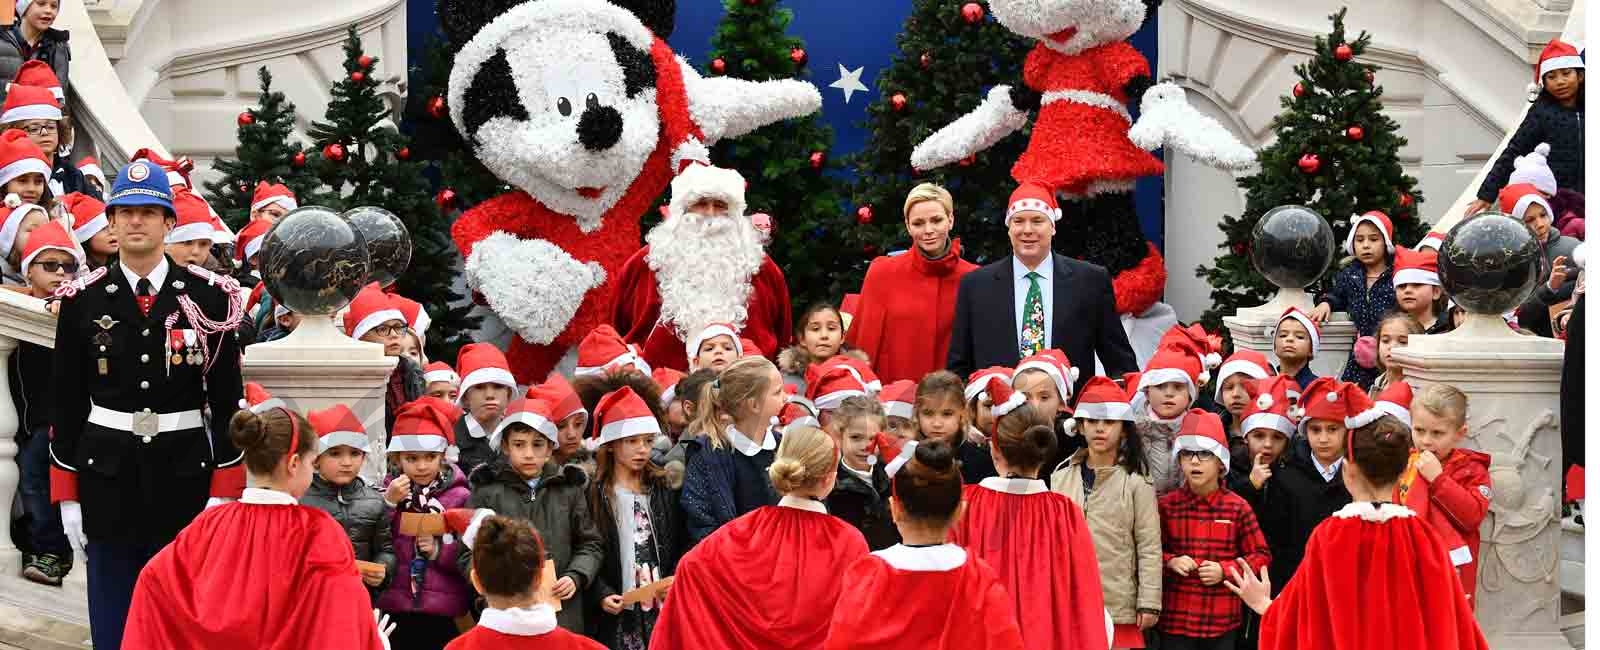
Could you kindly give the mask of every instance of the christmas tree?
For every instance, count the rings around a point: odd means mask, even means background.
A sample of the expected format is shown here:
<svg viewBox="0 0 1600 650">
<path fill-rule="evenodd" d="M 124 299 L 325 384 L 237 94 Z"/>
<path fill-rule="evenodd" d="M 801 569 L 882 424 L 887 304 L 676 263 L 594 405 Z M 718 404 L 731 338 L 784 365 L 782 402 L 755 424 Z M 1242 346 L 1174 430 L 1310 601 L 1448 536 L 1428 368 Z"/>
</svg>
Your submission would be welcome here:
<svg viewBox="0 0 1600 650">
<path fill-rule="evenodd" d="M 449 220 L 442 215 L 424 173 L 426 167 L 410 149 L 408 139 L 396 130 L 389 106 L 378 92 L 379 85 L 372 72 L 379 59 L 362 52 L 361 41 L 352 25 L 344 47 L 346 77 L 334 83 L 324 122 L 314 122 L 309 132 L 321 154 L 307 163 L 334 196 L 322 204 L 341 209 L 358 206 L 377 206 L 388 210 L 403 220 L 414 242 L 410 264 L 394 285 L 395 292 L 424 304 L 432 320 L 426 349 L 429 358 L 454 359 L 458 347 L 471 342 L 470 333 L 476 326 L 467 315 L 468 308 L 451 286 L 457 274 L 455 248 L 449 237 Z"/>
<path fill-rule="evenodd" d="M 270 73 L 264 65 L 257 71 L 260 82 L 260 104 L 238 115 L 236 160 L 217 159 L 212 167 L 223 175 L 221 179 L 204 183 L 209 203 L 232 229 L 237 230 L 247 224 L 256 185 L 261 180 L 284 183 L 304 205 L 313 202 L 321 182 L 304 168 L 307 154 L 291 138 L 295 123 L 295 106 L 280 92 L 272 90 Z"/>
<path fill-rule="evenodd" d="M 734 140 L 725 140 L 712 148 L 712 162 L 718 166 L 736 169 L 750 182 L 746 198 L 749 211 L 770 214 L 774 227 L 768 253 L 785 272 L 796 313 L 815 301 L 832 300 L 859 287 L 859 274 L 850 285 L 837 270 L 838 255 L 818 255 L 818 251 L 836 251 L 842 243 L 837 230 L 820 225 L 839 222 L 845 203 L 830 169 L 838 167 L 830 155 L 834 132 L 816 114 L 769 125 Z M 779 6 L 779 0 L 724 0 L 725 14 L 714 36 L 703 74 L 759 81 L 807 77 L 807 57 L 804 41 L 786 34 L 793 12 Z"/>
<path fill-rule="evenodd" d="M 849 163 L 858 170 L 847 215 L 839 223 L 847 241 L 840 249 L 846 257 L 859 250 L 862 256 L 850 259 L 844 287 L 855 290 L 872 256 L 909 245 L 900 211 L 907 192 L 919 182 L 939 183 L 953 193 L 955 209 L 955 234 L 961 238 L 964 258 L 982 264 L 1008 254 L 1009 243 L 1003 218 L 1008 197 L 1015 186 L 1009 171 L 1028 143 L 1028 129 L 1006 138 L 993 147 L 961 163 L 917 174 L 910 165 L 912 148 L 934 132 L 973 110 L 993 85 L 1022 83 L 1021 64 L 1032 42 L 1011 32 L 987 15 L 983 5 L 973 2 L 962 4 L 941 0 L 916 0 L 898 40 L 899 52 L 876 80 L 878 96 L 868 108 L 868 143 Z"/>
<path fill-rule="evenodd" d="M 412 83 L 405 109 L 405 123 L 412 137 L 413 155 L 429 167 L 429 176 L 437 182 L 436 201 L 443 212 L 450 216 L 512 189 L 481 164 L 470 144 L 463 140 L 450 118 L 447 105 L 449 75 L 454 63 L 454 54 L 457 49 L 442 32 L 434 32 L 422 49 L 422 64 L 413 68 Z"/>
<path fill-rule="evenodd" d="M 1255 271 L 1249 259 L 1251 233 L 1261 215 L 1275 207 L 1288 204 L 1305 205 L 1328 220 L 1342 248 L 1351 216 L 1378 209 L 1392 217 L 1395 242 L 1416 242 L 1426 234 L 1429 226 L 1418 218 L 1422 197 L 1416 188 L 1417 180 L 1403 172 L 1396 154 L 1408 141 L 1398 135 L 1399 124 L 1382 113 L 1382 88 L 1374 83 L 1375 66 L 1354 60 L 1368 48 L 1371 38 L 1364 30 L 1354 41 L 1347 41 L 1344 24 L 1345 9 L 1331 16 L 1333 30 L 1327 37 L 1317 37 L 1313 59 L 1294 68 L 1300 80 L 1281 102 L 1285 110 L 1273 120 L 1277 141 L 1259 152 L 1260 173 L 1238 180 L 1248 194 L 1244 214 L 1224 216 L 1220 226 L 1225 235 L 1224 252 L 1211 267 L 1200 267 L 1196 272 L 1212 286 L 1213 308 L 1203 316 L 1208 328 L 1219 328 L 1221 319 L 1240 308 L 1264 304 L 1277 289 Z M 1327 269 L 1321 281 L 1307 288 L 1314 292 L 1326 289 L 1341 265 L 1336 262 Z"/>
</svg>

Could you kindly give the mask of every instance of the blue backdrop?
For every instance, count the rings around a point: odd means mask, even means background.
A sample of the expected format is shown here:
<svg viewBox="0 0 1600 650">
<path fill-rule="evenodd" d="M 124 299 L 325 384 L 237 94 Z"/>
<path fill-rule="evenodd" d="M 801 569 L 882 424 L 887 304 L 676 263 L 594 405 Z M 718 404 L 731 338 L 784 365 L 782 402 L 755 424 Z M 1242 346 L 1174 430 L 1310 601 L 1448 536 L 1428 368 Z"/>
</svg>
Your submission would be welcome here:
<svg viewBox="0 0 1600 650">
<path fill-rule="evenodd" d="M 897 52 L 895 40 L 912 8 L 912 0 L 783 0 L 795 15 L 789 31 L 806 41 L 811 80 L 823 95 L 822 116 L 836 131 L 835 152 L 841 156 L 861 149 L 867 134 L 863 127 L 866 105 L 877 98 L 876 79 Z M 723 12 L 722 0 L 678 0 L 677 28 L 670 42 L 677 51 L 700 68 Z M 1146 235 L 1162 247 L 1164 230 L 1162 184 L 1159 178 L 1141 180 L 1137 193 L 1141 225 Z M 408 27 L 413 60 L 420 60 L 419 49 L 437 28 L 433 0 L 409 0 Z M 860 81 L 867 91 L 856 91 L 846 102 L 844 90 L 828 86 L 838 80 L 840 64 L 853 71 L 861 67 Z M 1156 59 L 1156 24 L 1152 17 L 1131 42 L 1154 63 Z M 954 12 L 966 0 L 948 0 Z"/>
</svg>

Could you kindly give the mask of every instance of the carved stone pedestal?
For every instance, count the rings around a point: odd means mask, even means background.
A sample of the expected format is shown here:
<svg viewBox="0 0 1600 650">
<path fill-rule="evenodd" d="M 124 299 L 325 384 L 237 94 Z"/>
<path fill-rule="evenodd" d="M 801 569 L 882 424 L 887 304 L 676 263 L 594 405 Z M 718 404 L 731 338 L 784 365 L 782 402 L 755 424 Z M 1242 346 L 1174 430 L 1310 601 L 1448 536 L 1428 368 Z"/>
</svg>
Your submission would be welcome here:
<svg viewBox="0 0 1600 650">
<path fill-rule="evenodd" d="M 385 470 L 385 445 L 387 434 L 384 420 L 385 388 L 398 360 L 384 355 L 382 345 L 352 340 L 336 328 L 328 316 L 305 316 L 294 332 L 280 340 L 248 346 L 245 351 L 243 373 L 245 380 L 259 383 L 270 393 L 296 411 L 303 413 L 341 403 L 347 405 L 364 424 L 371 444 L 360 475 L 371 485 L 378 486 Z"/>
<path fill-rule="evenodd" d="M 1448 334 L 1410 337 L 1408 346 L 1393 351 L 1392 359 L 1416 389 L 1439 382 L 1454 386 L 1469 395 L 1468 434 L 1462 445 L 1491 454 L 1492 497 L 1489 513 L 1481 528 L 1482 542 L 1477 554 L 1479 577 L 1475 601 L 1477 618 L 1493 649 L 1565 649 L 1570 647 L 1560 628 L 1559 539 L 1560 532 L 1561 446 L 1559 431 L 1559 390 L 1563 345 L 1560 341 L 1516 334 L 1497 316 L 1470 315 L 1460 328 Z"/>
<path fill-rule="evenodd" d="M 1314 307 L 1311 297 L 1303 290 L 1284 288 L 1271 301 L 1258 307 L 1239 309 L 1234 316 L 1224 317 L 1223 321 L 1230 333 L 1235 349 L 1250 349 L 1261 353 L 1275 364 L 1276 360 L 1273 350 L 1273 330 L 1278 319 L 1288 307 L 1294 306 L 1308 312 Z M 1320 349 L 1310 363 L 1313 372 L 1319 376 L 1331 376 L 1337 378 L 1342 372 L 1357 337 L 1355 325 L 1343 311 L 1330 315 L 1330 321 L 1320 324 Z"/>
</svg>

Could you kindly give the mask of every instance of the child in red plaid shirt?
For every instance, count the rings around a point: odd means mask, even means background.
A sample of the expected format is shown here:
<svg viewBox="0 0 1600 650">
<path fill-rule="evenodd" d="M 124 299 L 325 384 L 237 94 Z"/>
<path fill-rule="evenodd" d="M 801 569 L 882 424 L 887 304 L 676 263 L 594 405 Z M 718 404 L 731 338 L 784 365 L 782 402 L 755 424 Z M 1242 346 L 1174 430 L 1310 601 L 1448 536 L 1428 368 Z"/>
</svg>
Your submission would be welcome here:
<svg viewBox="0 0 1600 650">
<path fill-rule="evenodd" d="M 1158 507 L 1162 523 L 1163 560 L 1165 564 L 1162 614 L 1158 625 L 1162 650 L 1233 650 L 1242 620 L 1240 603 L 1223 584 L 1224 567 L 1235 567 L 1241 558 L 1256 570 L 1270 563 L 1270 553 L 1251 508 L 1243 498 L 1223 488 L 1221 478 L 1229 460 L 1229 448 L 1219 416 L 1195 408 L 1185 419 L 1172 448 L 1184 485 L 1160 497 Z"/>
</svg>

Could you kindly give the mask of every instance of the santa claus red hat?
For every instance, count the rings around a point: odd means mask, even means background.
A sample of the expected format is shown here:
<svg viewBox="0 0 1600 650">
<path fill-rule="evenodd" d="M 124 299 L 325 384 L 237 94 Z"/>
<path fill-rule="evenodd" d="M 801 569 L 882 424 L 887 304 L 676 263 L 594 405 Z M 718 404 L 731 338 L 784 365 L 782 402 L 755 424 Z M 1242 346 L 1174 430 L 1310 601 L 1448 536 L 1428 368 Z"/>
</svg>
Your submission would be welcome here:
<svg viewBox="0 0 1600 650">
<path fill-rule="evenodd" d="M 1541 52 L 1538 63 L 1535 67 L 1535 77 L 1534 82 L 1537 88 L 1543 89 L 1543 76 L 1555 70 L 1566 69 L 1585 69 L 1585 63 L 1580 51 L 1577 47 L 1556 38 L 1551 40 Z"/>
<path fill-rule="evenodd" d="M 1363 223 L 1369 223 L 1375 226 L 1380 232 L 1385 242 L 1386 250 L 1391 253 L 1395 250 L 1393 225 L 1389 216 L 1382 211 L 1372 210 L 1360 215 L 1351 215 L 1349 229 L 1345 245 L 1345 252 L 1349 255 L 1355 255 L 1353 244 L 1357 227 Z"/>
<path fill-rule="evenodd" d="M 152 148 L 143 148 L 135 152 L 129 161 L 147 160 L 163 169 L 171 189 L 177 190 L 179 186 L 191 186 L 189 175 L 194 169 L 194 162 L 185 156 L 170 160 L 162 157 Z"/>
<path fill-rule="evenodd" d="M 1276 338 L 1277 329 L 1286 320 L 1292 319 L 1300 323 L 1308 332 L 1311 344 L 1311 356 L 1315 356 L 1320 346 L 1320 329 L 1308 314 L 1296 307 L 1288 307 L 1279 318 L 1269 334 L 1269 338 Z"/>
<path fill-rule="evenodd" d="M 489 343 L 473 343 L 462 347 L 459 351 L 456 367 L 462 377 L 457 403 L 464 399 L 469 389 L 481 385 L 497 385 L 507 387 L 514 394 L 517 390 L 517 384 L 511 372 L 506 358 L 500 349 Z"/>
<path fill-rule="evenodd" d="M 882 382 L 868 363 L 852 356 L 843 354 L 837 354 L 822 362 L 808 366 L 806 373 L 805 380 L 808 386 L 813 382 L 813 378 L 817 378 L 837 367 L 844 368 L 859 381 L 867 392 L 874 395 L 882 390 Z"/>
<path fill-rule="evenodd" d="M 0 111 L 0 123 L 10 123 L 31 120 L 61 120 L 63 116 L 60 103 L 49 89 L 32 86 L 12 85 L 8 91 L 3 107 Z"/>
<path fill-rule="evenodd" d="M 344 324 L 347 335 L 354 339 L 359 339 L 373 329 L 391 320 L 405 321 L 404 315 L 392 306 L 387 296 L 376 283 L 368 283 L 353 299 L 344 315 Z"/>
<path fill-rule="evenodd" d="M 259 181 L 255 189 L 250 208 L 252 212 L 262 209 L 270 205 L 276 204 L 290 211 L 295 210 L 298 206 L 295 196 L 291 190 L 284 185 L 263 181 Z"/>
<path fill-rule="evenodd" d="M 1522 184 L 1508 185 L 1501 189 L 1498 197 L 1501 211 L 1519 220 L 1523 218 L 1530 205 L 1540 205 L 1548 216 L 1553 219 L 1556 214 L 1550 204 L 1533 184 Z"/>
<path fill-rule="evenodd" d="M 103 202 L 82 192 L 71 192 L 60 197 L 58 201 L 72 217 L 73 234 L 78 242 L 85 242 L 109 226 Z"/>
<path fill-rule="evenodd" d="M 995 376 L 1000 376 L 1010 383 L 1013 375 L 1013 369 L 999 366 L 993 366 L 972 372 L 969 376 L 964 391 L 964 400 L 969 403 L 979 396 L 984 394 L 990 377 Z"/>
<path fill-rule="evenodd" d="M 1375 397 L 1375 407 L 1384 413 L 1393 416 L 1409 427 L 1412 423 L 1410 411 L 1413 398 L 1413 387 L 1405 381 L 1396 381 L 1387 386 Z"/>
<path fill-rule="evenodd" d="M 1130 403 L 1135 403 L 1137 398 L 1143 397 L 1143 391 L 1139 388 L 1143 373 L 1135 371 L 1125 373 L 1120 381 L 1126 396 Z"/>
<path fill-rule="evenodd" d="M 431 322 L 431 318 L 420 303 L 398 294 L 390 294 L 389 299 L 392 306 L 402 314 L 408 326 L 418 337 L 420 343 L 425 344 L 427 330 Z"/>
<path fill-rule="evenodd" d="M 697 358 L 701 347 L 705 342 L 719 336 L 726 336 L 730 338 L 735 352 L 735 358 L 739 358 L 744 356 L 743 340 L 740 336 L 738 331 L 732 324 L 724 323 L 713 323 L 703 328 L 688 341 L 685 349 L 690 369 L 698 368 Z"/>
<path fill-rule="evenodd" d="M 1079 376 L 1079 370 L 1072 365 L 1062 350 L 1048 349 L 1023 359 L 1014 370 L 1010 384 L 1014 385 L 1016 377 L 1029 370 L 1043 371 L 1054 383 L 1064 405 L 1071 399 L 1073 387 Z M 991 394 L 991 401 L 995 397 Z"/>
<path fill-rule="evenodd" d="M 1357 384 L 1340 382 L 1330 377 L 1319 377 L 1303 390 L 1299 405 L 1304 415 L 1298 425 L 1302 433 L 1310 420 L 1316 419 L 1336 421 L 1351 429 L 1360 427 L 1375 421 L 1384 414 Z"/>
<path fill-rule="evenodd" d="M 745 179 L 736 170 L 697 164 L 688 167 L 671 180 L 671 195 L 668 214 L 670 219 L 682 216 L 690 206 L 703 199 L 720 199 L 728 203 L 728 215 L 741 218 L 745 215 L 746 203 L 745 195 L 746 185 Z"/>
<path fill-rule="evenodd" d="M 462 415 L 462 410 L 450 403 L 436 397 L 424 396 L 401 406 L 396 413 L 393 428 L 387 447 L 387 453 L 416 452 L 426 452 L 445 453 L 455 441 L 454 424 Z"/>
<path fill-rule="evenodd" d="M 14 249 L 19 230 L 27 215 L 36 211 L 48 217 L 48 212 L 41 206 L 30 203 L 22 203 L 10 209 L 3 221 L 0 221 L 0 257 L 9 255 Z M 20 199 L 13 200 L 14 194 L 7 197 L 8 203 L 14 203 Z"/>
<path fill-rule="evenodd" d="M 578 347 L 576 376 L 602 375 L 611 370 L 630 365 L 646 376 L 650 374 L 651 368 L 634 346 L 627 344 L 610 324 L 603 324 L 593 330 L 582 339 Z"/>
<path fill-rule="evenodd" d="M 18 86 L 30 86 L 44 89 L 50 92 L 53 97 L 57 102 L 64 103 L 65 99 L 64 89 L 59 79 L 47 62 L 37 59 L 30 59 L 22 64 L 12 81 L 7 85 L 8 91 Z"/>
<path fill-rule="evenodd" d="M 1395 270 L 1392 280 L 1393 286 L 1398 287 L 1408 284 L 1419 284 L 1441 286 L 1437 262 L 1438 251 L 1429 249 L 1410 249 L 1401 247 L 1396 250 L 1395 261 Z"/>
<path fill-rule="evenodd" d="M 246 409 L 253 413 L 260 415 L 275 408 L 286 408 L 285 403 L 273 397 L 263 386 L 255 382 L 246 382 L 243 391 L 244 395 L 240 400 L 239 405 L 241 409 Z"/>
<path fill-rule="evenodd" d="M 1540 143 L 1527 155 L 1515 157 L 1514 168 L 1508 179 L 1507 184 L 1519 184 L 1524 183 L 1533 184 L 1541 193 L 1552 197 L 1559 189 L 1553 172 L 1548 165 L 1548 157 L 1552 147 L 1547 143 Z"/>
<path fill-rule="evenodd" d="M 601 397 L 595 408 L 596 427 L 590 439 L 593 446 L 598 447 L 621 439 L 644 434 L 657 435 L 661 433 L 660 422 L 651 412 L 646 402 L 630 387 L 625 386 Z"/>
<path fill-rule="evenodd" d="M 582 414 L 587 416 L 587 412 L 584 408 L 580 397 L 564 377 L 559 374 L 552 374 L 543 383 L 529 388 L 529 395 L 545 401 L 551 405 L 554 418 L 558 423 L 572 416 Z"/>
<path fill-rule="evenodd" d="M 885 473 L 891 478 L 914 456 L 914 452 L 918 444 L 917 440 L 908 440 L 880 432 L 876 434 L 868 449 L 872 462 L 884 461 Z"/>
<path fill-rule="evenodd" d="M 460 377 L 448 363 L 441 361 L 434 361 L 427 365 L 424 370 L 424 380 L 425 384 L 437 382 L 447 382 L 458 387 L 461 381 Z"/>
<path fill-rule="evenodd" d="M 672 368 L 661 367 L 653 370 L 650 376 L 659 388 L 660 402 L 664 409 L 676 399 L 676 385 L 686 377 L 685 373 Z"/>
<path fill-rule="evenodd" d="M 1055 193 L 1052 189 L 1041 184 L 1031 183 L 1024 183 L 1015 189 L 1009 198 L 1005 222 L 1009 223 L 1012 218 L 1019 213 L 1029 211 L 1040 212 L 1046 216 L 1053 222 L 1059 221 L 1061 213 L 1056 200 Z"/>
<path fill-rule="evenodd" d="M 170 244 L 201 240 L 212 240 L 216 232 L 212 224 L 208 205 L 200 197 L 186 189 L 175 192 L 172 201 L 177 217 L 175 227 L 168 233 L 165 242 Z"/>
<path fill-rule="evenodd" d="M 328 408 L 310 411 L 305 416 L 319 436 L 318 453 L 324 453 L 338 446 L 348 446 L 363 452 L 369 451 L 369 440 L 368 435 L 360 419 L 345 404 L 336 404 Z"/>
<path fill-rule="evenodd" d="M 784 387 L 786 401 L 778 416 L 779 426 L 786 428 L 793 426 L 801 426 L 820 427 L 817 417 L 818 413 L 816 406 L 808 399 L 799 395 L 796 386 L 787 383 Z"/>
<path fill-rule="evenodd" d="M 1080 395 L 1074 411 L 1073 420 L 1084 419 L 1134 421 L 1134 411 L 1123 389 L 1108 377 L 1096 375 L 1090 378 L 1086 383 Z"/>
<path fill-rule="evenodd" d="M 37 173 L 48 179 L 52 174 L 50 164 L 41 150 L 29 140 L 26 132 L 16 129 L 6 129 L 0 136 L 0 187 L 26 174 Z"/>
<path fill-rule="evenodd" d="M 552 404 L 536 397 L 530 389 L 526 396 L 512 400 L 506 407 L 506 414 L 490 434 L 488 442 L 492 449 L 498 450 L 506 430 L 511 424 L 521 424 L 529 427 L 549 440 L 553 445 L 559 443 L 559 419 L 554 417 Z"/>
<path fill-rule="evenodd" d="M 1223 360 L 1220 354 L 1222 347 L 1222 337 L 1207 332 L 1198 322 L 1187 326 L 1175 325 L 1168 329 L 1157 342 L 1157 347 L 1167 344 L 1185 343 L 1201 353 L 1201 360 L 1207 370 L 1215 369 L 1220 366 Z"/>
<path fill-rule="evenodd" d="M 1007 380 L 1000 377 L 991 377 L 985 390 L 991 400 L 991 413 L 996 421 L 1027 402 L 1026 397 L 1019 391 L 1015 391 Z"/>
<path fill-rule="evenodd" d="M 742 352 L 739 358 L 750 357 L 761 357 L 765 356 L 764 352 L 749 338 L 740 337 L 739 342 L 739 348 Z"/>
<path fill-rule="evenodd" d="M 901 380 L 890 383 L 877 397 L 884 408 L 886 416 L 914 419 L 914 406 L 917 386 L 915 381 L 907 380 Z M 1002 381 L 1009 380 L 1002 377 Z"/>
<path fill-rule="evenodd" d="M 266 220 L 256 220 L 251 222 L 236 235 L 237 247 L 235 251 L 235 260 L 241 264 L 246 262 L 258 254 L 264 242 L 265 236 L 273 224 Z"/>
<path fill-rule="evenodd" d="M 81 173 L 87 177 L 93 177 L 100 181 L 101 187 L 109 190 L 110 186 L 105 173 L 95 157 L 91 156 L 86 156 L 77 163 L 77 168 Z"/>
<path fill-rule="evenodd" d="M 825 368 L 816 381 L 807 381 L 807 397 L 819 411 L 836 410 L 845 399 L 855 396 L 868 396 L 868 389 L 856 373 L 846 366 L 836 365 Z"/>
<path fill-rule="evenodd" d="M 1137 390 L 1142 395 L 1147 388 L 1173 382 L 1183 383 L 1187 388 L 1192 402 L 1199 398 L 1199 386 L 1209 380 L 1209 373 L 1203 366 L 1200 353 L 1187 343 L 1170 343 L 1159 347 L 1147 363 L 1145 370 L 1141 373 Z"/>
<path fill-rule="evenodd" d="M 1229 464 L 1229 446 L 1226 438 L 1225 429 L 1218 415 L 1196 408 L 1189 411 L 1183 418 L 1171 449 L 1172 456 L 1175 461 L 1181 452 L 1188 451 L 1211 453 L 1220 460 L 1225 471 Z"/>
<path fill-rule="evenodd" d="M 1289 396 L 1291 387 L 1294 383 L 1292 378 L 1280 375 L 1256 383 L 1255 397 L 1246 406 L 1239 430 L 1246 434 L 1255 429 L 1264 428 L 1282 433 L 1285 437 L 1292 438 L 1296 432 L 1295 416 L 1299 415 L 1298 409 L 1292 409 Z"/>
<path fill-rule="evenodd" d="M 1436 251 L 1441 248 L 1447 234 L 1432 229 L 1418 244 L 1418 249 L 1431 249 Z"/>
<path fill-rule="evenodd" d="M 32 262 L 38 255 L 46 250 L 57 250 L 69 252 L 80 265 L 84 262 L 84 255 L 81 249 L 68 232 L 62 221 L 52 220 L 32 232 L 24 249 L 20 268 L 26 270 Z"/>
<path fill-rule="evenodd" d="M 1218 403 L 1222 402 L 1221 390 L 1223 385 L 1229 377 L 1235 374 L 1243 374 L 1254 380 L 1262 380 L 1272 376 L 1272 368 L 1267 359 L 1262 353 L 1244 348 L 1239 348 L 1221 364 L 1216 372 L 1217 379 L 1214 398 Z"/>
</svg>

